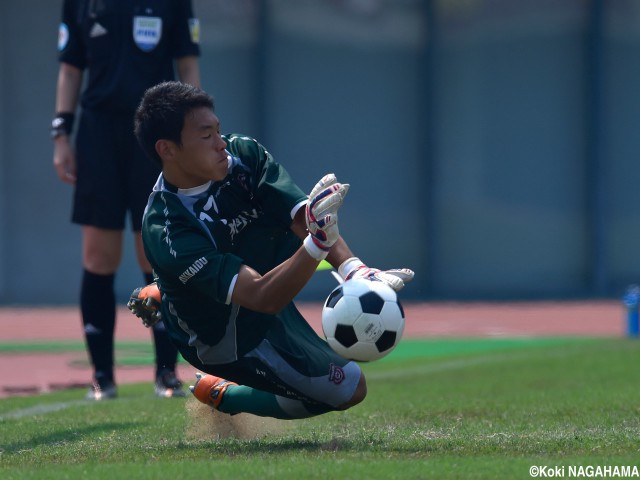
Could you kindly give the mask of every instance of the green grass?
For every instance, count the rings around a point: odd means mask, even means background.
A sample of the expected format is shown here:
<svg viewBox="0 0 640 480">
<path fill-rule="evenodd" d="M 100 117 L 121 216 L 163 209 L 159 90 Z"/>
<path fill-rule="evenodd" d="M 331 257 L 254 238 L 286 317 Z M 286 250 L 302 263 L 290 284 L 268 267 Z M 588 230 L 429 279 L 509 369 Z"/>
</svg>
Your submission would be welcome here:
<svg viewBox="0 0 640 480">
<path fill-rule="evenodd" d="M 84 342 L 80 341 L 41 341 L 37 342 L 32 341 L 28 342 L 0 342 L 0 354 L 43 353 L 86 352 L 86 346 Z M 118 366 L 126 366 L 153 365 L 155 354 L 151 342 L 124 341 L 120 341 L 115 345 L 117 362 Z M 84 354 L 83 359 L 76 362 L 79 364 L 88 364 L 88 360 Z M 187 363 L 180 357 L 178 358 L 181 363 Z"/>
<path fill-rule="evenodd" d="M 300 421 L 280 422 L 240 416 L 222 418 L 228 427 L 213 424 L 214 417 L 196 406 L 195 400 L 155 400 L 150 384 L 121 385 L 119 400 L 92 404 L 79 400 L 84 392 L 71 390 L 43 396 L 0 399 L 0 479 L 65 478 L 117 479 L 122 478 L 324 479 L 529 478 L 529 466 L 610 465 L 640 465 L 640 342 L 623 339 L 516 339 L 508 340 L 454 340 L 404 341 L 390 357 L 364 366 L 370 392 L 364 403 L 350 410 Z M 247 428 L 250 434 L 239 438 L 216 438 L 215 431 Z"/>
</svg>

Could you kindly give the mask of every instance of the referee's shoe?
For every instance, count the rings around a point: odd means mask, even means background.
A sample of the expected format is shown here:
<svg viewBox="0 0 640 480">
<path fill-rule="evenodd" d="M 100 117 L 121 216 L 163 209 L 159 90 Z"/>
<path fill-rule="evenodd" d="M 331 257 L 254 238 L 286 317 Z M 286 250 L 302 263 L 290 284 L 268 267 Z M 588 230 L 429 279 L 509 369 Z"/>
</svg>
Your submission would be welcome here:
<svg viewBox="0 0 640 480">
<path fill-rule="evenodd" d="M 185 397 L 186 393 L 182 388 L 182 382 L 177 377 L 174 371 L 170 370 L 162 370 L 156 379 L 155 388 L 155 393 L 157 397 L 165 398 L 178 397 Z"/>
<path fill-rule="evenodd" d="M 89 389 L 85 398 L 91 401 L 99 401 L 104 400 L 113 399 L 117 397 L 117 388 L 114 382 L 110 380 L 95 379 Z"/>
</svg>

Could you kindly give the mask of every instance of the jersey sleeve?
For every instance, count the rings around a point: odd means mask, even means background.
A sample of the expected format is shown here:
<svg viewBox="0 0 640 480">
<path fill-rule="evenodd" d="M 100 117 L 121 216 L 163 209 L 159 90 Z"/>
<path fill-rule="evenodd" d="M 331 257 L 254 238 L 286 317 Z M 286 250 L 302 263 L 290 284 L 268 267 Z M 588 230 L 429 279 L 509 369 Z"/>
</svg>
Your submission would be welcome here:
<svg viewBox="0 0 640 480">
<path fill-rule="evenodd" d="M 58 38 L 58 52 L 59 50 L 58 61 L 70 64 L 80 69 L 86 68 L 86 55 L 81 26 L 79 22 L 79 7 L 76 0 L 65 0 L 63 4 L 62 19 L 59 27 Z"/>
<path fill-rule="evenodd" d="M 172 263 L 165 263 L 162 267 L 164 271 L 172 270 L 164 275 L 159 275 L 160 279 L 168 280 L 168 282 L 161 281 L 161 290 L 164 290 L 165 284 L 169 283 L 178 289 L 188 288 L 192 292 L 208 297 L 219 303 L 230 304 L 232 290 L 243 260 L 232 254 L 220 253 L 212 249 L 210 242 L 207 246 L 205 241 L 200 248 L 194 248 L 187 254 L 182 254 L 176 257 Z"/>
<path fill-rule="evenodd" d="M 159 278 L 161 290 L 171 296 L 187 290 L 195 294 L 210 298 L 219 303 L 228 304 L 234 282 L 242 264 L 242 259 L 232 254 L 219 252 L 205 230 L 195 225 L 189 220 L 182 223 L 174 219 L 168 220 L 159 217 L 159 213 L 151 214 L 152 218 L 145 217 L 146 221 L 143 230 L 145 252 Z"/>
<path fill-rule="evenodd" d="M 200 28 L 199 19 L 195 17 L 192 4 L 192 0 L 174 0 L 174 16 L 175 20 L 171 37 L 171 53 L 173 58 L 179 58 L 187 56 L 199 56 L 200 52 L 199 46 Z"/>
</svg>

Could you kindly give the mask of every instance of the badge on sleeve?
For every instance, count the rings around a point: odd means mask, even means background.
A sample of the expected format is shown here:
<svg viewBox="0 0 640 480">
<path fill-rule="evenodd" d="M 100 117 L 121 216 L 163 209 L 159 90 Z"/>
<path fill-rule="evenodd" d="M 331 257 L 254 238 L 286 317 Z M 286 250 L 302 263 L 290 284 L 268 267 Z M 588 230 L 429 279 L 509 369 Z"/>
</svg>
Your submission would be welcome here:
<svg viewBox="0 0 640 480">
<path fill-rule="evenodd" d="M 135 44 L 144 52 L 148 52 L 154 49 L 160 41 L 162 34 L 162 18 L 158 17 L 135 16 L 133 20 L 133 35 Z"/>
<path fill-rule="evenodd" d="M 68 26 L 64 23 L 60 23 L 59 27 L 58 36 L 58 50 L 61 51 L 65 49 L 68 43 L 69 39 L 69 31 Z"/>
<path fill-rule="evenodd" d="M 189 29 L 192 43 L 199 44 L 200 42 L 200 26 L 199 19 L 195 18 L 190 18 L 188 21 L 189 25 Z"/>
</svg>

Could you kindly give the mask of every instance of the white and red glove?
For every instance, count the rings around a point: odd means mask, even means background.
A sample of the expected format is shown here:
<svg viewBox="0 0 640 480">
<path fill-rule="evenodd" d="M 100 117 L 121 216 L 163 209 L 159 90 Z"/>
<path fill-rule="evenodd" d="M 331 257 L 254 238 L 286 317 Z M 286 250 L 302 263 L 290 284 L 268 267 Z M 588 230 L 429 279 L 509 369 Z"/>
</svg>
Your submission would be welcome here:
<svg viewBox="0 0 640 480">
<path fill-rule="evenodd" d="M 405 284 L 413 279 L 414 273 L 411 269 L 405 268 L 399 269 L 381 270 L 368 267 L 358 257 L 350 257 L 339 266 L 338 271 L 341 278 L 345 281 L 355 278 L 363 278 L 371 280 L 384 282 L 397 292 L 403 288 Z"/>
<path fill-rule="evenodd" d="M 341 207 L 350 185 L 338 183 L 335 174 L 327 174 L 315 185 L 310 194 L 306 209 L 306 223 L 309 234 L 305 240 L 304 245 L 308 253 L 316 260 L 323 260 L 327 255 L 330 249 L 339 238 L 338 219 L 337 211 Z"/>
</svg>

